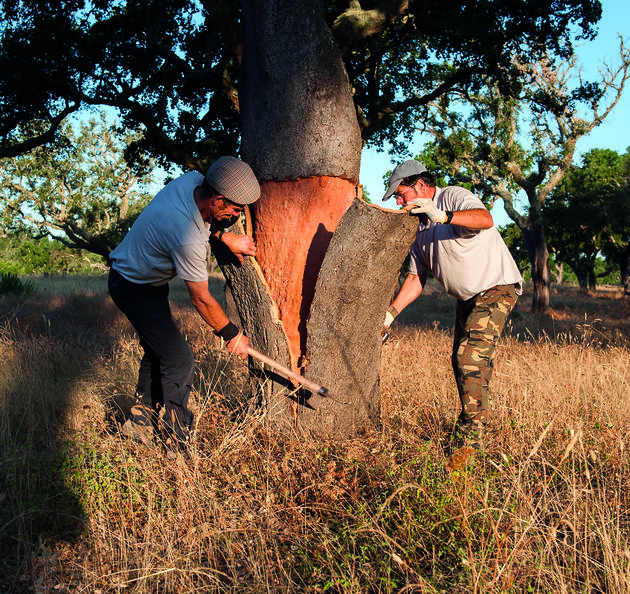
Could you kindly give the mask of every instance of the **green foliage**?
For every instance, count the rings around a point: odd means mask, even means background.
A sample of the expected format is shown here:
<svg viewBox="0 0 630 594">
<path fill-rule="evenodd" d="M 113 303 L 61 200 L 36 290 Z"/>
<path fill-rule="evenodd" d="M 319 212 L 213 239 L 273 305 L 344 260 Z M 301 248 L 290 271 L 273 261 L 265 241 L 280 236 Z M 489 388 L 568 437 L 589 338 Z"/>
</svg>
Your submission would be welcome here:
<svg viewBox="0 0 630 594">
<path fill-rule="evenodd" d="M 10 231 L 39 240 L 46 237 L 56 238 L 72 249 L 88 251 L 107 259 L 109 253 L 120 241 L 150 197 L 146 184 L 150 182 L 149 160 L 135 166 L 135 170 L 129 168 L 123 157 L 124 150 L 139 137 L 137 132 L 117 130 L 109 124 L 102 113 L 100 118 L 61 126 L 60 135 L 55 143 L 39 147 L 20 156 L 0 160 L 0 201 L 3 223 Z M 41 125 L 32 122 L 27 128 L 21 130 L 22 138 L 41 130 Z"/>
<path fill-rule="evenodd" d="M 515 224 L 515 223 L 511 223 L 498 229 L 518 267 L 522 271 L 526 271 L 530 266 L 529 256 L 525 246 L 521 229 Z"/>
<path fill-rule="evenodd" d="M 549 233 L 549 243 L 559 259 L 567 263 L 575 273 L 582 287 L 594 287 L 596 281 L 599 256 L 603 252 L 619 271 L 624 253 L 628 248 L 630 237 L 630 208 L 628 204 L 628 184 L 630 180 L 630 150 L 623 156 L 609 149 L 594 149 L 583 156 L 581 166 L 572 166 L 560 185 L 548 198 L 543 209 L 543 214 Z M 599 263 L 599 274 L 605 272 Z"/>
<path fill-rule="evenodd" d="M 141 473 L 142 468 L 133 464 L 133 459 L 120 453 L 104 451 L 97 446 L 98 436 L 94 435 L 88 437 L 77 435 L 75 441 L 65 444 L 62 468 L 64 482 L 79 501 L 83 509 L 90 513 L 109 513 L 115 504 L 133 505 L 146 499 L 146 477 Z M 125 480 L 121 481 L 121 475 Z"/>
<path fill-rule="evenodd" d="M 61 118 L 87 105 L 109 105 L 120 110 L 127 128 L 145 125 L 144 135 L 129 146 L 127 155 L 134 158 L 148 151 L 159 160 L 200 169 L 219 155 L 238 152 L 240 115 L 237 89 L 249 56 L 242 53 L 244 26 L 240 2 L 195 3 L 185 0 L 170 3 L 105 0 L 87 5 L 66 0 L 47 4 L 1 1 L 2 28 L 0 67 L 4 75 L 0 85 L 0 141 L 7 156 L 26 149 L 17 132 L 34 119 L 44 122 L 44 127 L 28 136 L 36 142 L 49 142 Z M 500 80 L 502 94 L 512 94 L 520 72 L 514 60 L 527 63 L 547 52 L 560 57 L 570 55 L 574 37 L 592 38 L 601 13 L 600 0 L 565 0 L 551 4 L 542 0 L 514 3 L 503 2 L 462 4 L 451 0 L 431 5 L 410 2 L 401 12 L 397 2 L 378 6 L 372 0 L 360 6 L 328 0 L 321 4 L 332 36 L 339 44 L 351 85 L 364 140 L 377 145 L 411 134 L 429 101 L 446 91 L 475 88 L 484 74 Z"/>
<path fill-rule="evenodd" d="M 0 237 L 0 270 L 20 275 L 31 274 L 58 273 L 62 272 L 79 274 L 92 272 L 96 270 L 103 270 L 102 258 L 93 254 L 79 250 L 74 250 L 67 247 L 57 240 L 52 240 L 47 237 L 37 240 L 21 233 L 15 235 Z"/>
<path fill-rule="evenodd" d="M 35 288 L 33 284 L 30 280 L 22 281 L 17 275 L 12 273 L 2 272 L 0 275 L 0 295 L 8 293 L 19 295 L 31 295 L 35 293 Z"/>
</svg>

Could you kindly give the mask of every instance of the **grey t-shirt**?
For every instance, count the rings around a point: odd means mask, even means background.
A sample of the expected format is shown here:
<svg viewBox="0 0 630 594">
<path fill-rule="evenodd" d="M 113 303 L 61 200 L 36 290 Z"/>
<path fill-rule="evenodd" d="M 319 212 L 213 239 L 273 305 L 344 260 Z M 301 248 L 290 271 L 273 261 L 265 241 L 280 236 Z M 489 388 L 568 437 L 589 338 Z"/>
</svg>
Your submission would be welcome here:
<svg viewBox="0 0 630 594">
<path fill-rule="evenodd" d="M 472 230 L 458 225 L 436 224 L 421 222 L 410 250 L 410 274 L 417 274 L 424 270 L 431 270 L 436 278 L 449 294 L 461 300 L 467 300 L 479 293 L 498 285 L 522 283 L 522 277 L 505 243 L 495 226 L 488 229 Z M 482 202 L 468 190 L 454 185 L 442 189 L 436 188 L 434 203 L 439 210 L 458 211 L 485 208 Z M 522 293 L 520 285 L 517 292 Z"/>
<path fill-rule="evenodd" d="M 140 284 L 164 285 L 177 275 L 185 281 L 200 282 L 208 280 L 207 263 L 209 244 L 209 224 L 204 222 L 194 199 L 193 190 L 203 182 L 203 175 L 197 172 L 189 172 L 172 181 L 156 195 L 142 212 L 126 236 L 111 254 L 112 267 L 128 280 Z"/>
</svg>

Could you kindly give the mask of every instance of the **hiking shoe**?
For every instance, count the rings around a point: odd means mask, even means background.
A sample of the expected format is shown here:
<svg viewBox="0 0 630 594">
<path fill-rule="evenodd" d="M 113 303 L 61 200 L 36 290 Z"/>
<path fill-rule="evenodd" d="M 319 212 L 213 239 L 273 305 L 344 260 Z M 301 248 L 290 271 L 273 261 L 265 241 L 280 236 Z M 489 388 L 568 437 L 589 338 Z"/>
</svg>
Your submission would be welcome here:
<svg viewBox="0 0 630 594">
<path fill-rule="evenodd" d="M 483 453 L 485 450 L 486 426 L 483 422 L 475 420 L 464 422 L 458 420 L 451 438 L 451 451 L 454 452 L 466 447 L 470 448 L 475 451 Z"/>
<path fill-rule="evenodd" d="M 165 453 L 168 460 L 175 460 L 180 456 L 185 459 L 190 458 L 187 447 L 183 444 L 178 442 L 171 439 L 166 439 L 163 443 Z"/>
<path fill-rule="evenodd" d="M 142 425 L 135 422 L 130 417 L 123 425 L 121 431 L 124 434 L 135 441 L 142 443 L 146 446 L 151 447 L 155 446 L 155 442 L 152 425 Z"/>
</svg>

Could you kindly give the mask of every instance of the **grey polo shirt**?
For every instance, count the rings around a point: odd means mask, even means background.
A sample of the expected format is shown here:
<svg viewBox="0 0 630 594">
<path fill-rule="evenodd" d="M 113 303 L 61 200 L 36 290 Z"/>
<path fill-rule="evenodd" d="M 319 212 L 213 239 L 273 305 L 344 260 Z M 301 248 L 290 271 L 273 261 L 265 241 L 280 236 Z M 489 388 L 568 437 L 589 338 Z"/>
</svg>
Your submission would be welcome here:
<svg viewBox="0 0 630 594">
<path fill-rule="evenodd" d="M 436 278 L 449 294 L 461 300 L 467 300 L 479 293 L 498 285 L 519 284 L 516 292 L 521 293 L 522 276 L 504 241 L 495 226 L 489 229 L 473 230 L 456 225 L 436 224 L 421 222 L 411 249 L 410 274 L 418 274 L 422 271 L 431 270 Z M 466 189 L 454 185 L 441 189 L 437 187 L 434 199 L 435 206 L 441 210 L 456 211 L 485 208 L 480 199 Z"/>
<path fill-rule="evenodd" d="M 193 190 L 203 182 L 203 175 L 197 172 L 189 172 L 172 181 L 156 195 L 142 212 L 126 236 L 116 249 L 111 253 L 112 267 L 129 281 L 141 284 L 164 285 L 177 275 L 185 281 L 201 282 L 208 280 L 207 263 L 209 248 L 209 224 L 204 222 L 194 199 Z"/>
</svg>

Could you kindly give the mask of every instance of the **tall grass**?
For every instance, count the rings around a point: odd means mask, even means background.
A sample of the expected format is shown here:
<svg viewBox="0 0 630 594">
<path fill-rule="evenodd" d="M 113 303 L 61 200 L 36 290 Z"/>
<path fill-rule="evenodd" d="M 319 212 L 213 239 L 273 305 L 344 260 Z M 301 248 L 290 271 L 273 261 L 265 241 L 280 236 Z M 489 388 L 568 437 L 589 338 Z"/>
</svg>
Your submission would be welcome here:
<svg viewBox="0 0 630 594">
<path fill-rule="evenodd" d="M 453 301 L 432 286 L 398 321 L 383 354 L 382 425 L 346 441 L 275 435 L 259 412 L 247 409 L 249 387 L 244 364 L 227 357 L 187 303 L 185 293 L 174 291 L 174 311 L 195 351 L 198 368 L 193 400 L 198 422 L 191 460 L 167 463 L 160 453 L 121 438 L 118 428 L 131 404 L 140 350 L 136 337 L 106 295 L 104 278 L 74 290 L 57 291 L 53 279 L 34 279 L 39 291 L 26 302 L 5 295 L 0 304 L 0 591 L 71 592 L 595 592 L 630 592 L 629 384 L 628 304 L 613 293 L 583 294 L 566 288 L 554 295 L 554 309 L 547 317 L 530 314 L 527 295 L 519 302 L 498 353 L 492 387 L 494 422 L 487 455 L 449 459 L 445 447 L 459 405 L 449 365 Z"/>
</svg>

